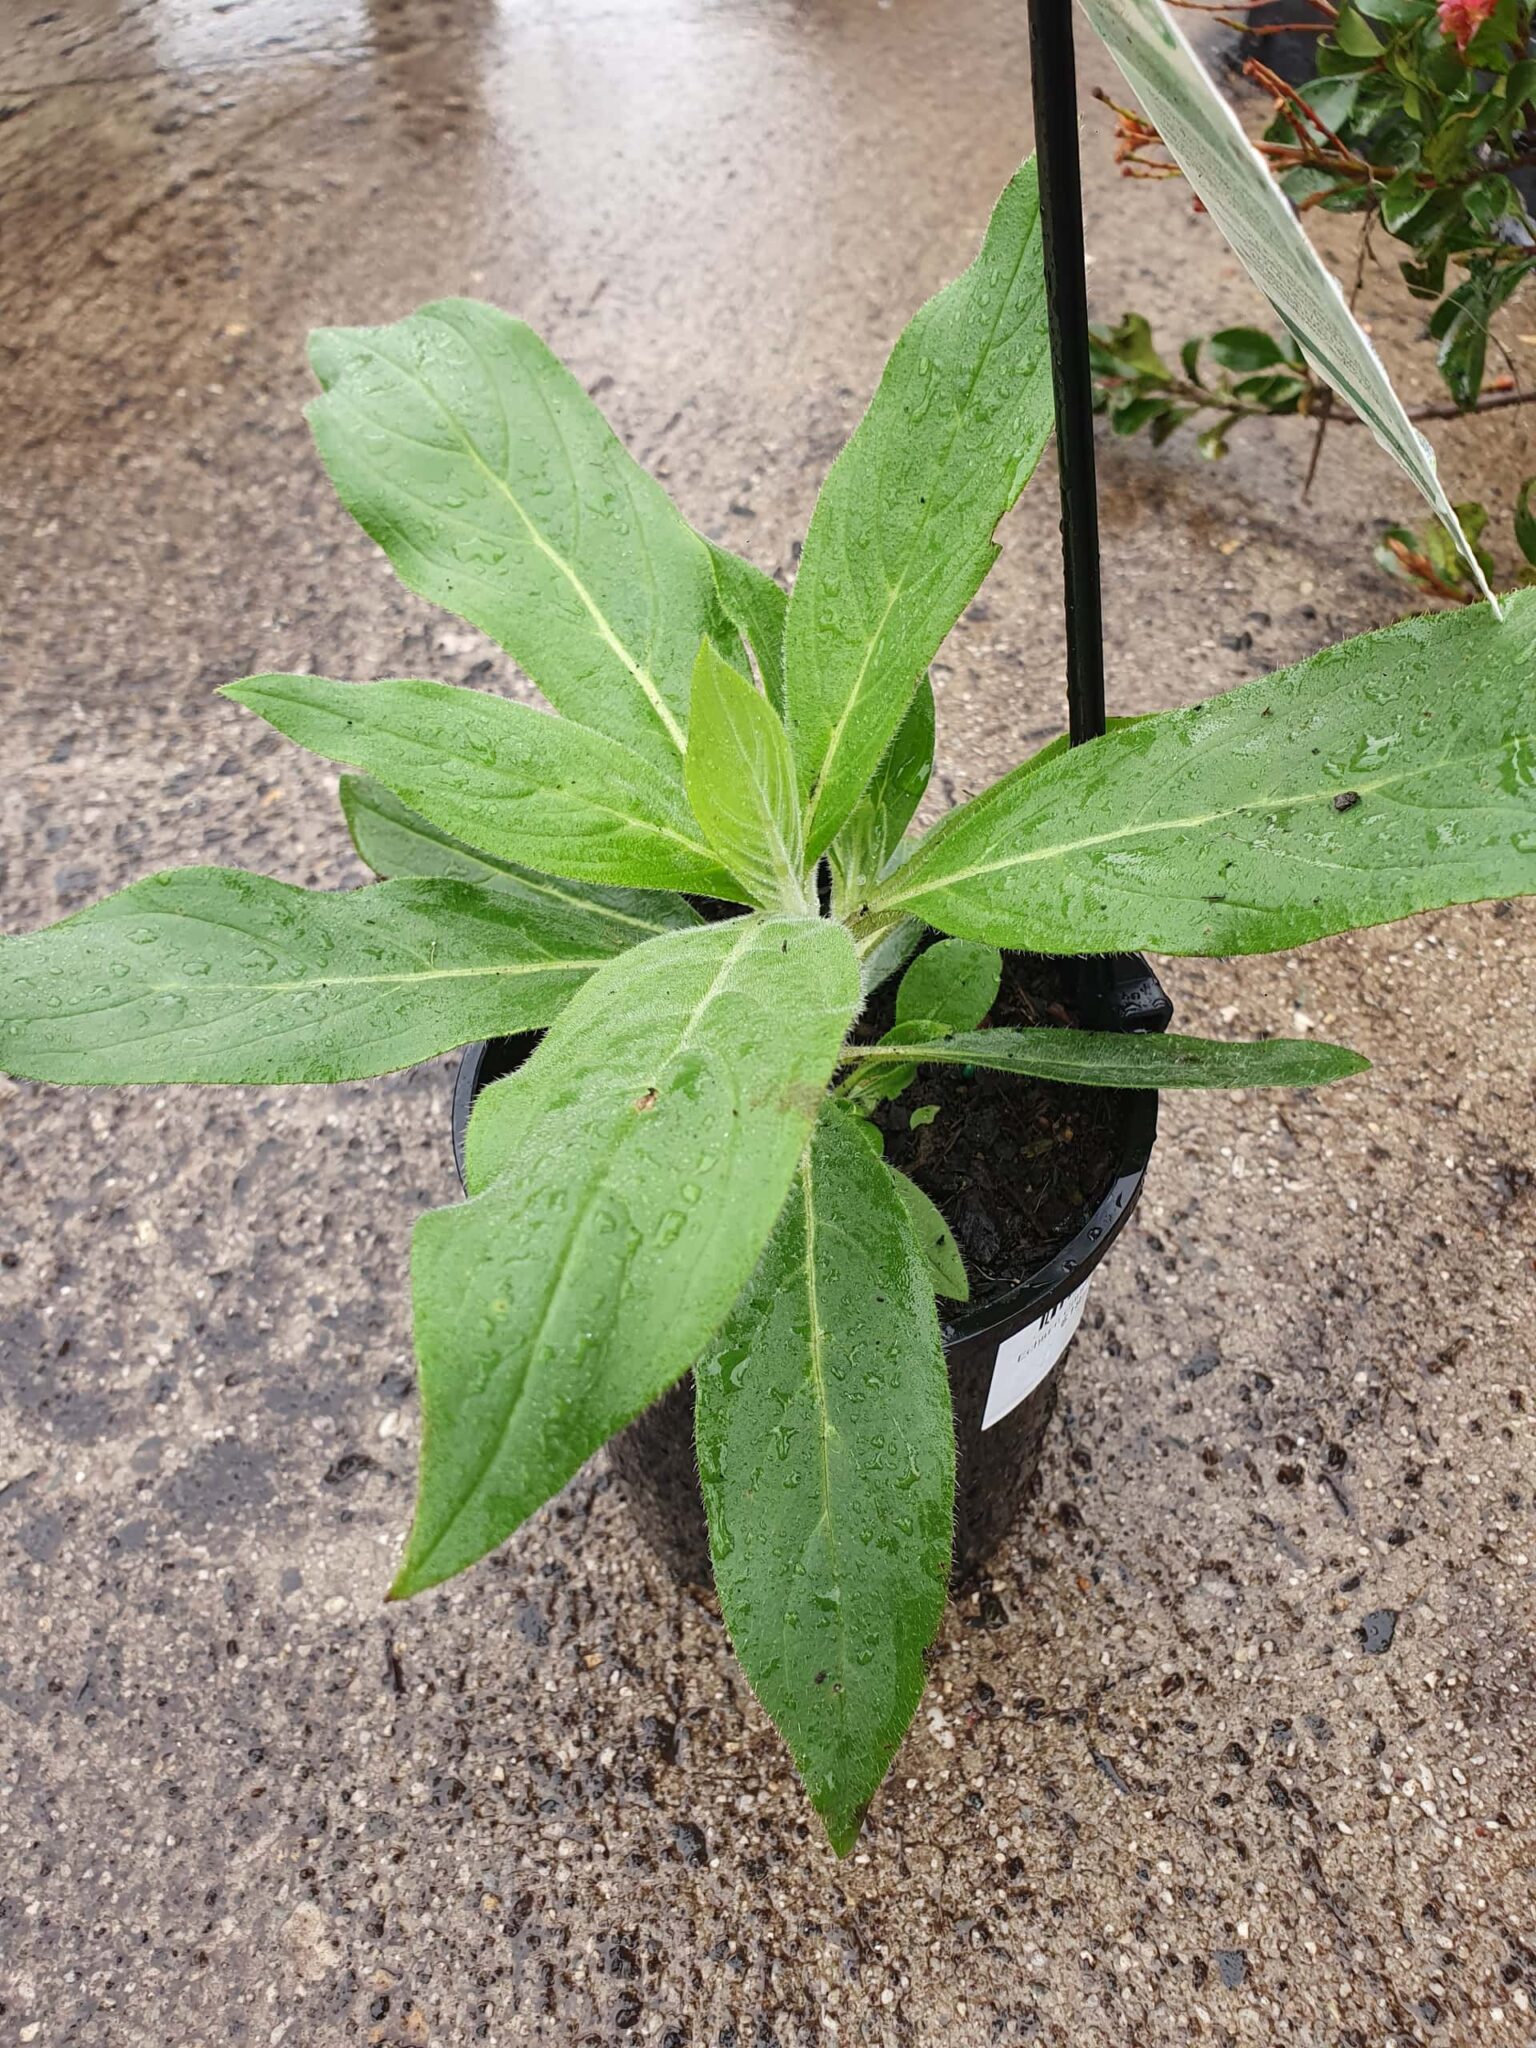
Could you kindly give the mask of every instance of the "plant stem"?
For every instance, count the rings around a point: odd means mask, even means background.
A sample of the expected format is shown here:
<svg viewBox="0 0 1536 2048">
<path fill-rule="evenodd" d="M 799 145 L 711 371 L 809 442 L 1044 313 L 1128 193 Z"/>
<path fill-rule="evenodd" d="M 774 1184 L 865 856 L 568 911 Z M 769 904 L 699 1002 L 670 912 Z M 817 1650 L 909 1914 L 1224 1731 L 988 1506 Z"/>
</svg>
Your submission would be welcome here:
<svg viewBox="0 0 1536 2048">
<path fill-rule="evenodd" d="M 1262 404 L 1210 391 L 1183 379 L 1171 377 L 1155 387 L 1156 394 L 1169 397 L 1200 411 L 1212 411 L 1235 421 L 1247 417 L 1285 417 Z M 1407 409 L 1407 416 L 1413 422 L 1455 420 L 1483 413 L 1536 403 L 1536 389 L 1484 393 L 1469 407 L 1459 406 L 1452 401 L 1430 403 Z M 1333 402 L 1329 414 L 1334 425 L 1349 426 L 1364 423 L 1356 412 Z M 1118 390 L 1138 380 L 1102 374 L 1097 381 L 1102 389 Z M 1300 410 L 1317 418 L 1317 407 L 1309 405 Z"/>
</svg>

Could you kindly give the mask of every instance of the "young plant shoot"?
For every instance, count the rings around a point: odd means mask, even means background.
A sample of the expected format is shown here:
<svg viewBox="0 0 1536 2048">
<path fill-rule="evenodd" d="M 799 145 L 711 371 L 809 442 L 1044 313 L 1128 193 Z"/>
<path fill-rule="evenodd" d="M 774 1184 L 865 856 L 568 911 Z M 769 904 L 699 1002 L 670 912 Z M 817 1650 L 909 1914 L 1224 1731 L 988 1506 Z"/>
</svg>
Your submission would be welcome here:
<svg viewBox="0 0 1536 2048">
<path fill-rule="evenodd" d="M 480 1094 L 467 1132 L 467 1199 L 420 1219 L 411 1264 L 424 1427 L 418 1507 L 392 1592 L 416 1594 L 485 1558 L 623 1426 L 692 1369 L 698 1454 L 720 1600 L 738 1657 L 792 1752 L 835 1850 L 846 1854 L 917 1705 L 951 1567 L 953 1416 L 935 1297 L 967 1294 L 957 1243 L 927 1194 L 885 1163 L 870 1113 L 944 1062 L 1111 1088 L 1316 1086 L 1367 1065 L 1340 1046 L 992 1025 L 1001 949 L 1062 955 L 1259 953 L 1439 907 L 1536 891 L 1536 593 L 1392 626 L 1190 707 L 1122 722 L 1090 745 L 1054 745 L 914 836 L 935 747 L 929 664 L 998 556 L 995 528 L 1029 481 L 1053 423 L 1036 180 L 1027 162 L 1002 194 L 976 261 L 900 335 L 868 412 L 823 485 L 792 592 L 693 532 L 531 330 L 487 305 L 447 300 L 388 327 L 317 334 L 314 438 L 342 500 L 410 587 L 492 635 L 554 708 L 417 679 L 351 683 L 269 673 L 229 687 L 232 700 L 344 768 L 342 808 L 373 885 L 324 894 L 217 867 L 158 874 L 41 932 L 0 940 L 0 1068 L 46 1083 L 321 1083 L 376 1075 L 496 1034 L 545 1033 L 524 1065 Z M 880 982 L 895 1019 L 882 1038 L 854 1028 Z"/>
</svg>

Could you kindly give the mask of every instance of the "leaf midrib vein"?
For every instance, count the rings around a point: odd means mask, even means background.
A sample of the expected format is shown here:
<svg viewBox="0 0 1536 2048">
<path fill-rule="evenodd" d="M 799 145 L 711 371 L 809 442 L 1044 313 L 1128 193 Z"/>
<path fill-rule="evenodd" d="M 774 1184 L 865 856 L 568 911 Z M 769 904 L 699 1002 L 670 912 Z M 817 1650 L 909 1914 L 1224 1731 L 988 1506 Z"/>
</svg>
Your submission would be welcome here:
<svg viewBox="0 0 1536 2048">
<path fill-rule="evenodd" d="M 1331 801 L 1338 792 L 1340 778 L 1334 778 L 1327 788 L 1294 794 L 1272 793 L 1218 810 L 1152 823 L 1136 821 L 1099 834 L 1024 851 L 925 880 L 919 877 L 918 886 L 877 893 L 871 905 L 882 910 L 970 880 L 1023 866 L 1060 859 L 1130 839 L 1186 832 L 1258 812 L 1287 811 Z M 1357 795 L 1379 794 L 1444 770 L 1472 766 L 1489 758 L 1487 749 L 1470 754 L 1441 756 L 1433 763 L 1419 765 L 1395 775 L 1353 778 L 1351 786 Z M 906 881 L 921 855 L 896 872 Z M 1311 854 L 1300 850 L 1289 857 L 1301 861 L 1311 860 Z"/>
<path fill-rule="evenodd" d="M 472 462 L 481 470 L 516 513 L 534 546 L 566 579 L 588 613 L 600 637 L 637 682 L 679 753 L 686 750 L 686 737 L 652 676 L 624 645 L 581 576 L 545 539 L 514 493 L 509 482 L 488 464 L 431 386 L 421 376 L 391 356 L 363 341 L 358 346 L 415 384 L 440 412 Z M 462 341 L 484 371 L 484 360 L 472 340 L 448 322 L 440 321 Z"/>
<path fill-rule="evenodd" d="M 418 1565 L 418 1570 L 428 1566 L 505 1450 L 532 1376 L 531 1362 L 538 1352 L 568 1274 L 588 1216 L 615 1157 L 622 1151 L 637 1127 L 637 1119 L 628 1110 L 611 1155 L 599 1156 L 585 1185 L 559 1257 L 553 1262 L 549 1285 L 539 1315 L 538 1325 L 529 1342 L 519 1348 L 525 1361 L 520 1382 L 502 1426 L 458 1502 Z M 668 1060 L 657 1060 L 658 1069 L 690 1047 L 695 1031 L 745 944 L 752 938 L 752 922 L 731 946 L 705 991 L 689 1013 Z M 494 1180 L 483 1193 L 492 1191 Z"/>
<path fill-rule="evenodd" d="M 906 549 L 906 559 L 863 656 L 840 715 L 832 729 L 817 773 L 815 790 L 807 810 L 807 837 L 814 840 L 813 827 L 817 804 L 829 779 L 829 773 L 850 719 L 862 698 L 867 674 L 895 606 L 906 587 L 919 544 L 934 513 L 938 481 L 945 475 L 976 387 L 996 345 L 999 324 L 1017 280 L 1026 252 L 1034 238 L 1033 230 L 1023 236 L 1007 286 L 1000 292 L 998 305 L 960 406 L 955 409 L 949 434 L 920 518 Z M 843 542 L 843 528 L 840 523 L 839 542 Z M 843 545 L 845 567 L 847 562 L 847 547 Z"/>
</svg>

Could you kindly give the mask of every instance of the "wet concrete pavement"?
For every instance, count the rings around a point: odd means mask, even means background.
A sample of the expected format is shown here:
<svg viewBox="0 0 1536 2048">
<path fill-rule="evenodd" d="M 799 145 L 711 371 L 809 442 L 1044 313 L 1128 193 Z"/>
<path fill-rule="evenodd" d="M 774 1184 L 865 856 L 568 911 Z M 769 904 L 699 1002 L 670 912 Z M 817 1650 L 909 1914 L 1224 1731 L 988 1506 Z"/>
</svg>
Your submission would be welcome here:
<svg viewBox="0 0 1536 2048">
<path fill-rule="evenodd" d="M 1146 1206 L 1097 1284 L 1033 1512 L 982 1591 L 951 1607 L 923 1711 L 852 1863 L 826 1852 L 707 1605 L 676 1591 L 636 1544 L 600 1459 L 492 1564 L 401 1611 L 380 1604 L 407 1514 L 418 1427 L 403 1270 L 413 1215 L 451 1195 L 447 1064 L 337 1091 L 71 1093 L 0 1082 L 0 1702 L 0 2044 L 555 2043 L 794 2044 L 1522 2043 L 1532 2038 L 1531 1368 L 1536 914 L 1509 906 L 1456 912 L 1276 960 L 1169 967 L 1188 1029 L 1319 1029 L 1362 1045 L 1376 1072 L 1319 1096 L 1169 1101 Z M 361 879 L 334 810 L 333 777 L 210 694 L 252 666 L 514 684 L 490 643 L 406 595 L 332 501 L 300 421 L 308 325 L 387 318 L 446 291 L 492 297 L 540 326 L 703 528 L 780 570 L 902 319 L 965 260 L 1027 137 L 1023 23 L 1017 6 L 658 0 L 76 4 L 7 9 L 0 31 L 0 347 L 4 347 L 3 924 L 25 929 L 165 864 L 217 859 L 331 887 Z M 1112 699 L 1127 711 L 1187 700 L 1395 614 L 1367 556 L 1376 521 L 1413 509 L 1384 458 L 1339 430 L 1303 512 L 1304 437 L 1262 428 L 1217 472 L 1190 451 L 1105 450 Z M 940 663 L 940 794 L 976 788 L 1062 721 L 1049 477 L 1011 519 L 1004 564 Z M 1209 228 L 1174 189 L 1123 186 L 1088 115 L 1094 311 L 1138 305 L 1184 332 L 1257 310 Z M 1503 499 L 1536 454 L 1509 415 L 1439 433 L 1453 492 Z M 1412 390 L 1431 395 L 1391 283 L 1369 276 L 1364 302 Z"/>
</svg>

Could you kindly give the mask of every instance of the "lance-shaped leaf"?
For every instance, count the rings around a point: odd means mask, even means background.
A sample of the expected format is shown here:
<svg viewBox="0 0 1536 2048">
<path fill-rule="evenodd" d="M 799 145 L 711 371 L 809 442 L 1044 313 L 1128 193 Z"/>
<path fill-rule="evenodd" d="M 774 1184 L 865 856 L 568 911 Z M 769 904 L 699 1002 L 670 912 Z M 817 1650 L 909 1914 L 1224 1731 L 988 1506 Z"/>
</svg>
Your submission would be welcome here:
<svg viewBox="0 0 1536 2048">
<path fill-rule="evenodd" d="M 1212 1041 L 1168 1033 L 1141 1034 L 1050 1028 L 1002 1028 L 958 1034 L 935 1040 L 847 1047 L 845 1055 L 861 1076 L 884 1069 L 939 1064 L 978 1066 L 1067 1083 L 1130 1089 L 1286 1087 L 1310 1087 L 1344 1079 L 1368 1069 L 1371 1062 L 1350 1049 L 1327 1042 L 1277 1039 L 1249 1042 Z"/>
<path fill-rule="evenodd" d="M 1035 167 L 1030 160 L 1004 189 L 975 264 L 920 311 L 897 342 L 867 413 L 834 465 L 817 501 L 789 604 L 786 626 L 786 685 L 792 743 L 807 808 L 807 851 L 821 853 L 849 814 L 897 731 L 932 656 L 998 556 L 992 531 L 1027 483 L 1051 428 L 1053 415 Z"/>
<path fill-rule="evenodd" d="M 815 907 L 807 901 L 799 803 L 787 737 L 777 714 L 746 678 L 719 656 L 707 640 L 701 643 L 694 673 L 686 768 L 687 794 L 695 816 L 716 856 L 738 879 L 749 900 L 763 907 L 802 913 Z"/>
<path fill-rule="evenodd" d="M 969 1282 L 958 1245 L 948 1224 L 936 1204 L 906 1175 L 886 1161 L 885 1169 L 906 1212 L 920 1254 L 935 1292 L 948 1299 L 964 1303 L 969 1297 Z"/>
<path fill-rule="evenodd" d="M 643 753 L 680 784 L 690 676 L 699 639 L 722 625 L 708 546 L 683 520 L 660 485 L 630 457 L 579 383 L 526 325 L 484 304 L 449 299 L 386 327 L 324 330 L 311 336 L 311 362 L 324 392 L 307 410 L 317 445 L 342 501 L 412 589 L 475 623 L 511 653 L 559 711 Z"/>
<path fill-rule="evenodd" d="M 1190 708 L 1146 717 L 1036 768 L 1027 764 L 942 821 L 876 895 L 877 909 L 919 915 L 942 930 L 1001 946 L 1055 953 L 1155 950 L 1178 955 L 1264 952 L 1447 905 L 1536 890 L 1536 592 L 1520 592 L 1502 622 L 1486 607 L 1406 620 Z"/>
<path fill-rule="evenodd" d="M 784 657 L 785 618 L 788 594 L 772 579 L 745 560 L 712 543 L 710 549 L 718 596 L 725 616 L 750 648 L 765 695 L 781 719 L 785 714 Z"/>
<path fill-rule="evenodd" d="M 0 940 L 0 1070 L 44 1081 L 83 1083 L 318 1083 L 370 1077 L 424 1060 L 477 1038 L 547 1025 L 609 952 L 586 945 L 554 910 L 449 880 L 399 880 L 341 893 L 311 892 L 237 869 L 193 868 L 150 877 L 43 931 Z"/>
<path fill-rule="evenodd" d="M 926 790 L 932 771 L 935 740 L 935 708 L 931 683 L 925 675 L 901 725 L 869 783 L 827 850 L 833 878 L 835 913 L 848 916 L 856 915 L 869 888 L 877 881 L 896 850 Z"/>
<path fill-rule="evenodd" d="M 422 1217 L 412 1250 L 416 1329 L 425 1425 L 418 1507 L 395 1595 L 426 1588 L 484 1557 L 604 1442 L 692 1365 L 749 1276 L 786 1195 L 858 995 L 856 960 L 847 933 L 827 920 L 749 918 L 656 939 L 600 970 L 522 1068 L 484 1093 L 471 1120 L 467 1161 L 472 1200 Z"/>
<path fill-rule="evenodd" d="M 696 1440 L 718 1594 L 734 1648 L 759 1698 L 785 1739 L 836 1852 L 846 1855 L 922 1695 L 926 1651 L 942 1618 L 951 1557 L 954 1461 L 951 1401 L 931 1285 L 890 1174 L 844 1116 L 832 1111 L 821 1119 L 794 1188 L 752 1281 L 696 1372 Z"/>
<path fill-rule="evenodd" d="M 734 897 L 741 893 L 705 843 L 678 787 L 624 745 L 564 719 L 479 691 L 410 679 L 354 684 L 298 675 L 264 675 L 226 686 L 221 693 L 255 712 L 301 745 L 367 773 L 444 831 L 503 860 L 577 880 Z"/>
<path fill-rule="evenodd" d="M 1084 10 L 1204 205 L 1254 281 L 1285 321 L 1315 372 L 1348 401 L 1425 497 L 1458 542 L 1478 589 L 1491 598 L 1482 568 L 1439 481 L 1432 448 L 1410 420 L 1375 349 L 1350 311 L 1337 280 L 1327 271 L 1303 232 L 1291 205 L 1194 53 L 1163 0 L 1083 0 Z"/>
<path fill-rule="evenodd" d="M 960 939 L 943 939 L 925 949 L 909 966 L 896 992 L 895 1021 L 898 1026 L 926 1021 L 954 1032 L 972 1032 L 982 1023 L 997 997 L 1001 978 L 1002 959 L 995 948 Z"/>
<path fill-rule="evenodd" d="M 692 927 L 702 920 L 684 897 L 659 891 L 627 890 L 557 879 L 480 852 L 436 827 L 380 784 L 361 776 L 343 775 L 339 780 L 339 798 L 350 835 L 361 858 L 381 878 L 438 876 L 472 882 L 557 916 L 563 930 L 597 953 L 615 953 L 665 931 Z"/>
</svg>

